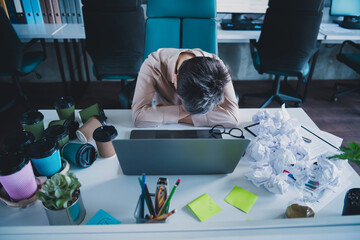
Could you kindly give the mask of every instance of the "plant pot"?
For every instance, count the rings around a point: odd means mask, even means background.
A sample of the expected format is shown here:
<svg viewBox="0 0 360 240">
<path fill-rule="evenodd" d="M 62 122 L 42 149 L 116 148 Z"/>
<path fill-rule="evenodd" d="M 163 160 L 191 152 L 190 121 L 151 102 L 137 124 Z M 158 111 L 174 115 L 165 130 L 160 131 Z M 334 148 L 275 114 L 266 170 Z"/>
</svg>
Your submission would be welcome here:
<svg viewBox="0 0 360 240">
<path fill-rule="evenodd" d="M 55 210 L 48 209 L 48 208 L 44 206 L 48 220 L 50 225 L 79 225 L 84 219 L 86 214 L 86 210 L 83 203 L 82 198 L 80 193 L 78 198 L 72 205 L 65 209 Z"/>
</svg>

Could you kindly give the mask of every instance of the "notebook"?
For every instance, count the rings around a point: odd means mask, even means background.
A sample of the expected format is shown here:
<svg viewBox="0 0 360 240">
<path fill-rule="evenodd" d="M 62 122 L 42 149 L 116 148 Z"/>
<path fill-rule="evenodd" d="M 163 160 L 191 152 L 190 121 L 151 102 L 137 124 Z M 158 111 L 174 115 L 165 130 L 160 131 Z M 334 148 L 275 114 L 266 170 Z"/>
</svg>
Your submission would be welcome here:
<svg viewBox="0 0 360 240">
<path fill-rule="evenodd" d="M 250 140 L 246 139 L 227 139 L 205 138 L 183 138 L 171 139 L 161 138 L 153 139 L 149 138 L 147 139 L 128 139 L 114 140 L 113 144 L 122 170 L 125 175 L 140 175 L 145 172 L 148 175 L 181 175 L 204 174 L 225 174 L 233 172 L 238 163 L 245 152 Z"/>
</svg>

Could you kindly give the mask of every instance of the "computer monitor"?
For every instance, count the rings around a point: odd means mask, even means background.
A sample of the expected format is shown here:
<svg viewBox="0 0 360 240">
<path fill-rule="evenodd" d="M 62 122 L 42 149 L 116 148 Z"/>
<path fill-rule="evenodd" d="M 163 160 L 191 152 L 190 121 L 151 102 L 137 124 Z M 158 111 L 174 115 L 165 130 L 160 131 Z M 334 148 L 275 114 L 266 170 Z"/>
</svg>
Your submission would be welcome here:
<svg viewBox="0 0 360 240">
<path fill-rule="evenodd" d="M 343 21 L 333 21 L 337 23 L 342 27 L 352 29 L 360 29 L 360 0 L 331 0 L 330 11 L 330 15 L 333 16 L 341 16 L 345 17 Z"/>
<path fill-rule="evenodd" d="M 236 20 L 234 18 L 238 17 L 243 14 L 265 14 L 266 10 L 268 6 L 268 0 L 217 0 L 217 12 L 220 13 L 229 13 L 233 14 L 233 19 Z"/>
</svg>

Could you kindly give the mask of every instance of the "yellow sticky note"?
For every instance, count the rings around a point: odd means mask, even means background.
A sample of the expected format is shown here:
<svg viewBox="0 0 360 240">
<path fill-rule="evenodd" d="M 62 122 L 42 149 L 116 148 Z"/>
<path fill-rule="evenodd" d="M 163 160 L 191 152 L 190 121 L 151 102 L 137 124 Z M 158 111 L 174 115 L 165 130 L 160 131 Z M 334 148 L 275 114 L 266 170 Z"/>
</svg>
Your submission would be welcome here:
<svg viewBox="0 0 360 240">
<path fill-rule="evenodd" d="M 208 219 L 222 210 L 211 198 L 208 194 L 204 194 L 199 197 L 191 202 L 187 205 L 192 212 L 198 217 L 198 219 L 202 222 Z"/>
<path fill-rule="evenodd" d="M 258 196 L 237 186 L 235 186 L 225 199 L 226 202 L 243 211 L 247 213 L 248 213 L 256 201 L 258 197 Z"/>
</svg>

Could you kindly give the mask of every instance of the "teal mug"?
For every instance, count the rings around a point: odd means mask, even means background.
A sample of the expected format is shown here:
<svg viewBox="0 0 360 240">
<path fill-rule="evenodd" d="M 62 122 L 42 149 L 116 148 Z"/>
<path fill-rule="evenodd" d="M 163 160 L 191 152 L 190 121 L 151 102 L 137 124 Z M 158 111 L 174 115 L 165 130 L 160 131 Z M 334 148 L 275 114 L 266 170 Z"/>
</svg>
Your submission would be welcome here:
<svg viewBox="0 0 360 240">
<path fill-rule="evenodd" d="M 50 139 L 42 139 L 30 144 L 27 150 L 27 154 L 30 158 L 38 174 L 42 176 L 50 177 L 61 170 L 62 164 L 57 142 Z"/>
<path fill-rule="evenodd" d="M 97 158 L 97 153 L 95 148 L 90 144 L 72 143 L 68 143 L 62 148 L 61 153 L 62 157 L 69 162 L 79 167 L 84 168 L 89 167 Z"/>
</svg>

